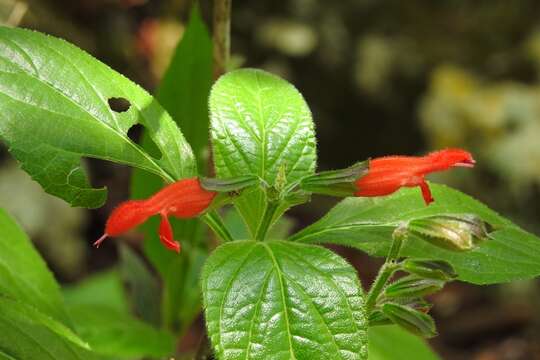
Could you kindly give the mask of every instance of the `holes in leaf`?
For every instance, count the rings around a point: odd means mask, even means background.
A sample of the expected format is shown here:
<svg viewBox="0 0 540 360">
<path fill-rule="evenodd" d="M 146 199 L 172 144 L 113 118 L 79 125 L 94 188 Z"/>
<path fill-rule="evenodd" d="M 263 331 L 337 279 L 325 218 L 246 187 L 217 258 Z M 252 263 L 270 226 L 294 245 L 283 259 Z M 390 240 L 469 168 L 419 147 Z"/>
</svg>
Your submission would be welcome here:
<svg viewBox="0 0 540 360">
<path fill-rule="evenodd" d="M 128 130 L 127 135 L 129 138 L 131 140 L 136 143 L 139 143 L 144 127 L 142 125 L 138 124 L 135 124 Z"/>
<path fill-rule="evenodd" d="M 127 111 L 131 108 L 131 103 L 126 99 L 122 97 L 112 97 L 108 99 L 108 104 L 111 110 L 118 113 L 122 113 Z"/>
<path fill-rule="evenodd" d="M 161 158 L 161 152 L 157 146 L 146 131 L 143 125 L 137 123 L 130 127 L 127 133 L 128 138 L 132 141 L 142 146 L 148 154 L 155 158 Z"/>
</svg>

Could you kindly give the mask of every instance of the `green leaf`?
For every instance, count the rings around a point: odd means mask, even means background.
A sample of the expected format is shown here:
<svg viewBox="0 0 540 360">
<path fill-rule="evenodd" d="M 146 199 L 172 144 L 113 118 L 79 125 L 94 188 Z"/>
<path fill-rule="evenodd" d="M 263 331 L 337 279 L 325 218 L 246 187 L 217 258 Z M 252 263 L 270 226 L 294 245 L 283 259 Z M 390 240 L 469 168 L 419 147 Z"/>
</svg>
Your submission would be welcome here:
<svg viewBox="0 0 540 360">
<path fill-rule="evenodd" d="M 0 342 L 0 354 L 9 359 L 29 359 L 52 360 L 62 359 L 69 360 L 73 359 L 82 360 L 98 359 L 95 355 L 86 349 L 87 345 L 66 327 L 62 324 L 31 306 L 0 296 Z"/>
<path fill-rule="evenodd" d="M 30 318 L 37 324 L 41 324 L 65 339 L 85 349 L 90 350 L 89 345 L 85 342 L 68 327 L 52 318 L 40 312 L 32 306 L 18 302 L 17 300 L 6 298 L 0 295 L 0 307 L 10 307 L 22 316 L 26 318 Z"/>
<path fill-rule="evenodd" d="M 417 189 L 403 189 L 391 196 L 378 198 L 349 198 L 344 200 L 335 207 L 323 218 L 293 236 L 292 240 L 308 243 L 331 243 L 351 246 L 377 256 L 385 256 L 389 251 L 392 232 L 401 222 L 424 218 L 436 215 L 459 214 L 468 213 L 477 215 L 494 228 L 487 239 L 471 251 L 458 253 L 440 248 L 411 235 L 401 252 L 401 256 L 445 260 L 454 267 L 461 280 L 477 284 L 489 284 L 536 277 L 540 274 L 540 239 L 518 227 L 474 199 L 458 191 L 441 185 L 430 184 L 436 202 L 428 206 L 423 203 L 422 198 Z"/>
<path fill-rule="evenodd" d="M 173 327 L 179 334 L 183 335 L 193 321 L 201 311 L 202 307 L 202 302 L 199 284 L 203 266 L 208 256 L 208 250 L 196 246 L 192 247 L 184 246 L 183 251 L 179 256 L 178 261 L 174 261 L 169 268 L 165 283 L 164 316 L 166 319 L 173 320 Z"/>
<path fill-rule="evenodd" d="M 129 359 L 151 356 L 158 357 L 170 355 L 175 349 L 175 340 L 173 336 L 165 331 L 159 330 L 135 318 L 129 313 L 129 309 L 119 274 L 116 270 L 96 275 L 74 286 L 64 289 L 66 304 L 70 316 L 76 325 L 76 330 L 95 352 L 104 355 Z"/>
<path fill-rule="evenodd" d="M 156 329 L 124 312 L 120 312 L 110 307 L 101 305 L 76 305 L 72 306 L 68 305 L 69 313 L 75 322 L 77 331 L 83 339 L 87 341 L 95 352 L 100 354 L 129 359 L 149 356 L 156 357 L 163 357 L 173 354 L 175 347 L 175 338 L 169 333 Z"/>
<path fill-rule="evenodd" d="M 369 328 L 369 360 L 390 360 L 403 359 L 426 360 L 438 360 L 440 359 L 421 338 L 415 336 L 396 326 L 378 326 Z"/>
<path fill-rule="evenodd" d="M 22 163 L 22 167 L 51 194 L 62 198 L 74 206 L 99 207 L 105 202 L 106 190 L 91 188 L 81 162 L 81 157 L 90 157 L 112 161 L 140 168 L 158 175 L 167 182 L 196 174 L 196 167 L 191 150 L 177 126 L 155 99 L 138 86 L 81 50 L 62 40 L 36 32 L 20 29 L 0 28 L 0 136 L 7 144 L 12 154 Z M 159 157 L 153 157 L 129 139 L 127 131 L 137 123 L 143 125 L 150 133 L 151 138 L 161 153 Z M 108 101 L 112 98 L 122 98 L 130 102 L 130 108 L 124 112 L 117 112 L 110 108 Z"/>
<path fill-rule="evenodd" d="M 196 2 L 192 8 L 190 18 L 185 32 L 175 51 L 174 55 L 160 84 L 157 93 L 157 98 L 164 107 L 171 115 L 192 147 L 198 161 L 200 173 L 205 173 L 208 161 L 208 126 L 209 122 L 208 109 L 208 99 L 212 82 L 212 40 L 200 14 L 198 5 Z"/>
<path fill-rule="evenodd" d="M 62 297 L 58 286 L 54 278 L 44 262 L 26 235 L 4 210 L 0 208 L 0 295 L 8 297 L 24 303 L 31 304 L 38 311 L 66 325 L 70 325 L 70 321 L 65 311 Z"/>
<path fill-rule="evenodd" d="M 278 187 L 277 191 L 313 173 L 316 165 L 316 143 L 313 123 L 310 111 L 301 94 L 290 84 L 282 79 L 260 70 L 250 69 L 241 69 L 229 73 L 221 77 L 213 86 L 210 97 L 211 134 L 216 172 L 218 177 L 225 178 L 251 174 L 261 177 L 268 185 Z M 266 197 L 262 191 L 242 195 L 235 203 L 253 235 L 255 233 L 266 206 Z"/>
<path fill-rule="evenodd" d="M 152 273 L 141 257 L 133 250 L 129 247 L 122 244 L 120 247 L 120 261 L 119 268 L 120 274 L 129 292 L 130 306 L 137 315 L 143 320 L 155 326 L 161 325 L 161 314 L 160 310 L 161 302 L 161 289 L 158 278 Z"/>
<path fill-rule="evenodd" d="M 363 309 L 364 296 L 355 271 L 346 261 L 330 251 L 320 247 L 280 241 L 255 242 L 251 241 L 236 241 L 223 245 L 214 251 L 205 266 L 202 279 L 203 294 L 208 332 L 219 359 L 365 359 L 367 355 L 367 323 Z"/>
<path fill-rule="evenodd" d="M 200 173 L 205 173 L 208 154 L 208 98 L 212 81 L 212 59 L 211 38 L 201 17 L 197 5 L 192 8 L 190 20 L 157 92 L 157 98 L 181 128 L 197 156 Z M 145 235 L 144 250 L 145 254 L 157 269 L 164 280 L 163 309 L 165 326 L 172 327 L 186 328 L 201 309 L 200 295 L 197 288 L 191 290 L 184 285 L 184 280 L 192 282 L 192 277 L 198 279 L 204 258 L 200 259 L 206 251 L 206 245 L 201 243 L 206 233 L 200 220 L 185 220 L 171 219 L 175 238 L 181 242 L 185 250 L 179 255 L 173 253 L 162 246 L 157 235 L 158 221 L 153 219 L 142 227 Z M 160 189 L 164 184 L 158 177 L 145 171 L 135 169 L 132 177 L 131 198 L 146 198 Z M 141 146 L 151 153 L 154 146 L 146 131 L 142 135 Z M 196 250 L 192 251 L 188 243 L 197 244 Z M 195 172 L 189 176 L 196 176 Z"/>
<path fill-rule="evenodd" d="M 104 305 L 119 311 L 126 311 L 129 307 L 124 291 L 120 276 L 117 271 L 107 271 L 95 274 L 74 285 L 63 288 L 64 299 L 67 304 L 86 305 Z"/>
</svg>

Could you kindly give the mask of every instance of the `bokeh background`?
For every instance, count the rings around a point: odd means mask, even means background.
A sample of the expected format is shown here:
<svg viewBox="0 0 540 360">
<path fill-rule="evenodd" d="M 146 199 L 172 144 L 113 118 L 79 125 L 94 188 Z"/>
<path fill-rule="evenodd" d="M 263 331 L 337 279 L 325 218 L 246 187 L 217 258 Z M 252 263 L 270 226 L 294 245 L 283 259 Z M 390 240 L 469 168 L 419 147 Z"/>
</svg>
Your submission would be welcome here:
<svg viewBox="0 0 540 360">
<path fill-rule="evenodd" d="M 232 65 L 262 68 L 284 77 L 297 86 L 312 109 L 319 139 L 319 170 L 346 167 L 359 160 L 386 154 L 420 154 L 436 148 L 458 146 L 473 151 L 479 166 L 473 171 L 459 170 L 431 177 L 433 181 L 444 182 L 474 196 L 532 232 L 540 233 L 540 2 L 533 0 L 436 1 L 358 0 L 323 1 L 311 0 L 233 0 L 232 39 Z M 186 0 L 0 0 L 0 23 L 28 27 L 68 39 L 152 92 L 155 88 L 183 31 L 192 1 Z M 96 251 L 89 245 L 100 233 L 108 213 L 115 204 L 127 198 L 130 169 L 99 161 L 89 161 L 93 184 L 110 187 L 108 206 L 96 210 L 75 209 L 48 195 L 21 171 L 2 147 L 0 151 L 0 205 L 14 215 L 30 235 L 56 275 L 64 284 L 72 283 L 114 264 L 118 256 L 114 245 Z M 453 282 L 432 298 L 440 335 L 430 342 L 444 359 L 511 360 L 540 360 L 540 286 L 537 280 L 482 287 Z M 316 220 L 336 202 L 332 199 L 315 197 L 309 205 L 293 209 L 290 214 L 293 226 L 299 228 Z M 365 286 L 372 280 L 381 262 L 354 251 L 335 247 L 338 251 L 357 267 Z M 200 0 L 203 15 L 210 25 L 211 1 Z"/>
</svg>

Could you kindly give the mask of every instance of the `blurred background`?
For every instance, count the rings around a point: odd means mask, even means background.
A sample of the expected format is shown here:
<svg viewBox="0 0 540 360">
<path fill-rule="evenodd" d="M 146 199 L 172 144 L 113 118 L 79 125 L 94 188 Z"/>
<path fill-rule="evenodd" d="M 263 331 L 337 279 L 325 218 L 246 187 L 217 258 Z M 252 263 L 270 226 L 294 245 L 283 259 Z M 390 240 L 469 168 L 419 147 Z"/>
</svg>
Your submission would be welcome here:
<svg viewBox="0 0 540 360">
<path fill-rule="evenodd" d="M 431 177 L 433 181 L 444 182 L 474 196 L 530 231 L 540 233 L 540 2 L 533 0 L 438 1 L 356 0 L 326 1 L 308 0 L 233 0 L 232 37 L 232 66 L 258 67 L 285 77 L 299 89 L 312 109 L 319 139 L 319 170 L 347 167 L 358 160 L 388 154 L 421 154 L 436 148 L 459 146 L 472 151 L 479 164 L 474 171 L 456 171 Z M 61 37 L 79 46 L 150 91 L 155 89 L 184 30 L 191 3 L 187 0 L 0 0 L 0 24 L 32 28 Z M 15 216 L 32 238 L 59 280 L 67 285 L 114 264 L 118 255 L 113 245 L 96 251 L 89 246 L 101 232 L 107 215 L 115 204 L 127 198 L 130 169 L 104 162 L 89 161 L 93 184 L 110 187 L 108 206 L 92 211 L 71 208 L 61 201 L 48 195 L 18 167 L 2 147 L 0 151 L 0 205 Z M 482 287 L 453 282 L 431 299 L 440 334 L 430 343 L 444 359 L 511 360 L 540 359 L 540 288 L 538 280 Z M 337 201 L 317 196 L 309 205 L 293 209 L 290 214 L 293 227 L 299 228 L 316 220 Z M 373 279 L 381 262 L 349 249 L 334 248 L 356 266 L 365 286 Z M 201 0 L 200 5 L 205 19 L 211 24 L 211 1 Z"/>
</svg>

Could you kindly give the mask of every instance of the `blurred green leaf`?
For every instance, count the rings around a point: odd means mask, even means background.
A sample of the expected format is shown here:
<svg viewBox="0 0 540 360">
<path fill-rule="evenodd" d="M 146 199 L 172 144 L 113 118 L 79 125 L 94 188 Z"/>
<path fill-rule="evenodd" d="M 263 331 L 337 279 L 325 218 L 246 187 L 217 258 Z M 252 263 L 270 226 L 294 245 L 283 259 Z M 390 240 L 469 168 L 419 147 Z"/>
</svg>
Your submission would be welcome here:
<svg viewBox="0 0 540 360">
<path fill-rule="evenodd" d="M 90 157 L 117 162 L 140 168 L 153 173 L 168 181 L 194 175 L 196 171 L 196 166 L 190 146 L 165 110 L 148 94 L 141 88 L 76 47 L 62 40 L 29 30 L 0 28 L 0 112 L 2 117 L 0 123 L 0 136 L 7 144 L 12 154 L 22 163 L 22 167 L 51 194 L 62 198 L 74 206 L 100 207 L 106 199 L 106 190 L 92 188 L 81 164 L 81 157 Z M 162 154 L 154 158 L 128 138 L 128 130 L 137 123 L 144 126 Z M 128 101 L 129 107 L 126 111 L 115 111 L 110 104 L 111 99 Z"/>
<path fill-rule="evenodd" d="M 134 313 L 141 317 L 141 319 L 155 326 L 159 326 L 161 322 L 161 315 L 160 311 L 161 301 L 160 285 L 157 278 L 150 272 L 147 266 L 135 251 L 125 245 L 120 245 L 120 260 L 119 269 L 120 275 L 128 290 L 129 294 L 129 301 Z"/>
<path fill-rule="evenodd" d="M 175 51 L 174 55 L 157 92 L 157 98 L 165 109 L 171 114 L 174 120 L 183 130 L 197 157 L 200 173 L 205 173 L 207 158 L 205 154 L 208 143 L 208 100 L 212 79 L 212 50 L 211 38 L 201 17 L 197 5 L 194 5 L 186 30 Z M 175 237 L 182 243 L 183 251 L 178 255 L 164 248 L 160 242 L 157 234 L 158 219 L 151 219 L 143 228 L 145 236 L 144 251 L 164 280 L 163 309 L 163 319 L 167 327 L 181 330 L 187 327 L 200 310 L 200 295 L 196 286 L 191 288 L 184 285 L 185 281 L 193 282 L 193 278 L 197 278 L 204 259 L 200 260 L 206 246 L 202 241 L 206 233 L 204 228 L 199 220 L 185 220 L 171 219 Z M 131 192 L 132 198 L 146 198 L 163 187 L 163 182 L 155 175 L 136 169 L 132 177 Z M 141 141 L 142 147 L 152 153 L 153 144 L 145 131 Z M 202 249 L 191 250 L 198 246 Z M 189 175 L 195 176 L 196 172 Z"/>
<path fill-rule="evenodd" d="M 6 359 L 73 360 L 92 359 L 100 358 L 86 349 L 87 345 L 66 327 L 52 318 L 29 305 L 25 304 L 0 296 L 0 358 L 3 354 Z"/>
<path fill-rule="evenodd" d="M 139 320 L 133 318 L 130 314 L 118 311 L 105 305 L 68 305 L 69 314 L 75 322 L 77 331 L 84 340 L 88 342 L 93 350 L 99 354 L 129 359 L 151 356 L 156 357 L 164 357 L 174 353 L 175 345 L 175 339 L 172 334 L 155 328 Z"/>
<path fill-rule="evenodd" d="M 10 307 L 15 312 L 24 318 L 30 318 L 35 323 L 46 327 L 58 335 L 80 347 L 90 350 L 89 345 L 84 341 L 68 327 L 49 316 L 40 312 L 29 304 L 25 304 L 14 299 L 5 298 L 0 295 L 0 308 L 5 307 Z"/>
<path fill-rule="evenodd" d="M 378 326 L 369 328 L 369 360 L 390 360 L 403 359 L 426 360 L 438 360 L 440 359 L 430 348 L 424 340 L 396 326 Z"/>
<path fill-rule="evenodd" d="M 177 47 L 170 63 L 159 86 L 156 97 L 179 126 L 194 152 L 198 161 L 200 173 L 206 173 L 208 158 L 207 148 L 209 139 L 208 132 L 209 117 L 208 112 L 208 99 L 212 82 L 212 41 L 210 36 L 201 16 L 196 2 L 192 8 L 190 19 L 185 32 Z"/>
<path fill-rule="evenodd" d="M 72 305 L 104 305 L 121 312 L 129 308 L 127 300 L 124 291 L 120 275 L 117 271 L 105 271 L 105 272 L 94 274 L 75 285 L 64 287 L 62 291 L 64 296 L 65 302 Z"/>
<path fill-rule="evenodd" d="M 170 333 L 157 329 L 133 317 L 130 313 L 120 276 L 116 270 L 98 274 L 74 286 L 64 289 L 66 304 L 70 317 L 74 320 L 76 330 L 84 340 L 88 342 L 92 349 L 99 354 L 120 358 L 132 359 L 149 356 L 156 357 L 166 356 L 174 353 L 175 339 Z"/>
<path fill-rule="evenodd" d="M 308 243 L 331 243 L 351 246 L 377 256 L 386 256 L 389 250 L 393 230 L 402 222 L 438 215 L 466 213 L 475 214 L 494 228 L 487 239 L 471 251 L 458 253 L 437 247 L 414 236 L 410 236 L 401 252 L 401 256 L 445 260 L 454 267 L 461 280 L 477 284 L 489 284 L 536 277 L 540 274 L 540 239 L 520 228 L 474 199 L 458 191 L 441 185 L 430 184 L 436 202 L 428 206 L 424 204 L 418 189 L 403 189 L 391 196 L 378 198 L 349 198 L 342 201 L 323 218 L 293 236 L 293 240 Z"/>
<path fill-rule="evenodd" d="M 251 174 L 259 176 L 270 186 L 276 187 L 279 192 L 284 187 L 314 172 L 316 164 L 316 143 L 311 113 L 301 94 L 290 84 L 284 80 L 261 70 L 249 69 L 242 69 L 233 71 L 221 77 L 215 84 L 210 94 L 211 135 L 216 172 L 219 178 L 227 178 Z M 235 203 L 251 233 L 255 234 L 266 207 L 266 198 L 263 190 L 241 195 Z"/>
<path fill-rule="evenodd" d="M 14 299 L 20 302 L 30 304 L 38 311 L 66 325 L 71 325 L 65 310 L 60 290 L 53 276 L 26 235 L 4 210 L 0 208 L 0 295 Z"/>
<path fill-rule="evenodd" d="M 52 275 L 26 235 L 8 215 L 4 210 L 0 210 L 0 353 L 12 358 L 27 359 L 92 359 L 96 358 L 88 350 L 88 344 L 84 341 L 70 328 L 71 321 L 65 308 L 60 290 Z"/>
<path fill-rule="evenodd" d="M 269 358 L 290 359 L 367 359 L 367 322 L 363 308 L 364 296 L 355 271 L 344 259 L 322 247 L 279 241 L 256 242 L 252 241 L 228 242 L 216 249 L 208 260 L 203 271 L 202 284 L 208 333 L 219 359 L 265 359 Z"/>
</svg>

